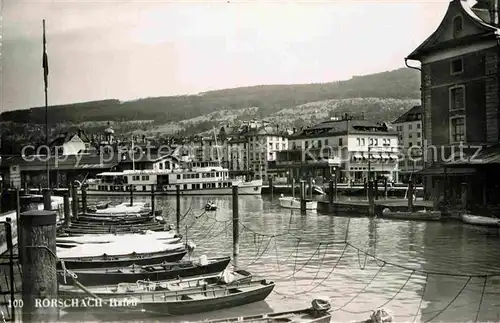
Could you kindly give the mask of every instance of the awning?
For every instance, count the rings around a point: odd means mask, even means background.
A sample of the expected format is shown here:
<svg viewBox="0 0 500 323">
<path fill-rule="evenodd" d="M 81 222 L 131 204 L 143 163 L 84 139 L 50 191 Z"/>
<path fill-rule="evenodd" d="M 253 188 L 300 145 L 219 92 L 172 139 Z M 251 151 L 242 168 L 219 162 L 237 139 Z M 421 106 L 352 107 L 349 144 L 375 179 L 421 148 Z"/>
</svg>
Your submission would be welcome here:
<svg viewBox="0 0 500 323">
<path fill-rule="evenodd" d="M 360 153 L 354 153 L 353 156 L 354 158 L 359 159 L 363 158 L 363 155 Z"/>
<path fill-rule="evenodd" d="M 373 159 L 380 159 L 382 158 L 380 154 L 376 153 L 372 153 L 371 155 L 370 153 L 370 157 Z"/>
<path fill-rule="evenodd" d="M 440 166 L 433 166 L 426 168 L 419 171 L 414 174 L 422 175 L 443 176 L 454 176 L 467 175 L 475 173 L 477 171 L 473 168 L 451 168 Z"/>
<path fill-rule="evenodd" d="M 390 159 L 397 160 L 399 159 L 398 155 L 396 154 L 389 154 L 390 158 Z"/>
</svg>

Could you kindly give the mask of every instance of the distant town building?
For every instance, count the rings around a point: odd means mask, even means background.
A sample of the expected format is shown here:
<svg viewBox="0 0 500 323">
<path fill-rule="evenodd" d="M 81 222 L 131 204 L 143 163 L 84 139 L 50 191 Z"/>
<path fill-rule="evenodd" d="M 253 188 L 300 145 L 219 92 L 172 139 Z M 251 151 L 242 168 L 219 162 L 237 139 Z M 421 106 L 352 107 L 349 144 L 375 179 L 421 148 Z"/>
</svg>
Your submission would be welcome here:
<svg viewBox="0 0 500 323">
<path fill-rule="evenodd" d="M 236 177 L 247 176 L 267 182 L 270 176 L 281 178 L 286 182 L 286 172 L 276 167 L 276 156 L 277 152 L 288 149 L 288 132 L 278 126 L 269 125 L 261 121 L 256 120 L 243 123 L 239 128 L 232 129 L 223 127 L 224 131 L 214 132 L 212 136 L 208 135 L 198 140 L 188 143 L 182 151 L 189 152 L 199 161 L 219 161 L 221 165 L 229 169 L 231 176 Z"/>
<path fill-rule="evenodd" d="M 79 129 L 72 132 L 65 132 L 61 134 L 49 144 L 53 152 L 60 156 L 75 155 L 87 152 L 90 148 L 90 141 L 88 137 L 83 130 Z"/>
<path fill-rule="evenodd" d="M 398 181 L 398 133 L 387 124 L 377 124 L 364 120 L 359 120 L 348 118 L 335 118 L 301 130 L 289 137 L 290 150 L 279 153 L 278 165 L 289 166 L 292 170 L 295 178 L 312 177 L 329 179 L 332 174 L 336 174 L 338 181 L 348 183 L 365 181 L 368 177 L 370 166 L 372 179 L 383 175 L 390 180 Z"/>
<path fill-rule="evenodd" d="M 480 0 L 472 8 L 468 1 L 452 0 L 449 5 L 446 14 L 434 33 L 405 59 L 421 62 L 423 129 L 423 134 L 428 146 L 425 168 L 421 173 L 425 176 L 424 187 L 427 198 L 432 192 L 435 199 L 439 199 L 451 204 L 461 203 L 466 195 L 467 204 L 482 204 L 498 200 L 498 175 L 492 176 L 494 167 L 487 167 L 486 163 L 491 163 L 493 159 L 489 158 L 478 164 L 466 161 L 459 167 L 447 167 L 454 163 L 461 144 L 468 146 L 490 146 L 500 141 L 499 117 L 500 113 L 499 85 L 500 46 L 499 0 Z M 471 147 L 467 155 L 472 154 L 477 148 Z M 465 167 L 468 163 L 472 167 Z"/>
<path fill-rule="evenodd" d="M 400 181 L 405 182 L 409 180 L 410 176 L 423 169 L 422 147 L 424 143 L 422 133 L 422 110 L 421 106 L 414 106 L 393 122 L 399 135 L 399 143 L 400 145 L 402 158 L 399 162 L 399 177 Z"/>
</svg>

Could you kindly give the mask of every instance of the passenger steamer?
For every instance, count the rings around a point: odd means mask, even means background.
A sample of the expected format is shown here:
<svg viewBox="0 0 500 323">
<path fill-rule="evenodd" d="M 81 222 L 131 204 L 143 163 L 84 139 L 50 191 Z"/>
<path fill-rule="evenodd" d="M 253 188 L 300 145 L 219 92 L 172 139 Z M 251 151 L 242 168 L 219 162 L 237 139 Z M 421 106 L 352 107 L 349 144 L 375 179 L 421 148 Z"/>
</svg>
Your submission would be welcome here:
<svg viewBox="0 0 500 323">
<path fill-rule="evenodd" d="M 262 180 L 245 181 L 230 179 L 228 169 L 221 167 L 219 163 L 208 161 L 204 162 L 190 161 L 182 161 L 173 156 L 166 159 L 162 159 L 153 165 L 153 169 L 145 170 L 126 170 L 119 172 L 105 172 L 98 174 L 96 179 L 87 180 L 87 195 L 128 195 L 132 186 L 134 194 L 143 195 L 151 195 L 151 186 L 154 186 L 155 194 L 160 195 L 170 195 L 175 194 L 177 185 L 179 185 L 181 194 L 186 195 L 232 195 L 232 185 L 238 185 L 238 194 L 243 195 L 261 195 Z"/>
</svg>

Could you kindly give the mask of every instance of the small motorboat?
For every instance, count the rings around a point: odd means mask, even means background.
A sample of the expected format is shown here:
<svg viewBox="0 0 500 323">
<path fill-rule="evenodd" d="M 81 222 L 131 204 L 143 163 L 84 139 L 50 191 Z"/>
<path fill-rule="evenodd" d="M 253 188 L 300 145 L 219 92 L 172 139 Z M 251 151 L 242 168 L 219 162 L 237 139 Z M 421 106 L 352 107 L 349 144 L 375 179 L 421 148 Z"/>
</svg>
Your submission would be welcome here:
<svg viewBox="0 0 500 323">
<path fill-rule="evenodd" d="M 214 203 L 210 201 L 205 205 L 205 211 L 216 211 L 217 209 L 217 205 Z"/>
<path fill-rule="evenodd" d="M 474 225 L 493 227 L 500 227 L 500 219 L 496 218 L 480 216 L 478 216 L 470 214 L 462 214 L 461 218 L 464 223 Z"/>
<path fill-rule="evenodd" d="M 301 202 L 299 198 L 291 197 L 285 197 L 283 194 L 279 199 L 280 206 L 284 208 L 299 209 L 301 208 Z M 310 200 L 306 200 L 306 210 L 317 210 L 317 201 Z"/>
</svg>

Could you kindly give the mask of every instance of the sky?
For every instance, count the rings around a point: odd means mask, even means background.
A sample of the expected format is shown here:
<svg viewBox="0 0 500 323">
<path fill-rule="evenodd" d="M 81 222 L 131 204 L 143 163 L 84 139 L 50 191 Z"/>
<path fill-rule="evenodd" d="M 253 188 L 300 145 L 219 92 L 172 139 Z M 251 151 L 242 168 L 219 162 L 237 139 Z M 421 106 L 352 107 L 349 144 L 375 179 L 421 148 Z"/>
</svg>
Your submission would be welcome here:
<svg viewBox="0 0 500 323">
<path fill-rule="evenodd" d="M 49 68 L 48 85 L 48 99 L 49 105 L 108 99 L 131 100 L 139 98 L 199 93 L 210 90 L 265 84 L 317 83 L 348 79 L 355 75 L 365 75 L 404 67 L 404 58 L 419 45 L 437 28 L 447 9 L 450 0 L 406 1 L 362 1 L 358 0 L 342 1 L 151 1 L 30 0 L 3 0 L 0 96 L 0 112 L 44 105 L 44 95 L 42 61 L 42 19 L 46 20 L 47 51 Z"/>
</svg>

